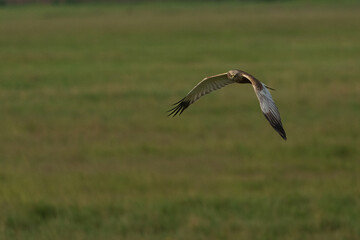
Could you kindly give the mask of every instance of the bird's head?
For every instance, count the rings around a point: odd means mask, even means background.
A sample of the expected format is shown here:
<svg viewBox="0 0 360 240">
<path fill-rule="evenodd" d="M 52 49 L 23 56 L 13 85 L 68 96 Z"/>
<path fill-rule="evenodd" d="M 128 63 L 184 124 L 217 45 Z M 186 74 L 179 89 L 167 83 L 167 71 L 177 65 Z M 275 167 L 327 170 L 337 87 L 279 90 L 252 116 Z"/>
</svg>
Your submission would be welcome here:
<svg viewBox="0 0 360 240">
<path fill-rule="evenodd" d="M 240 76 L 240 71 L 238 70 L 231 70 L 227 72 L 228 78 L 234 80 L 238 79 Z"/>
</svg>

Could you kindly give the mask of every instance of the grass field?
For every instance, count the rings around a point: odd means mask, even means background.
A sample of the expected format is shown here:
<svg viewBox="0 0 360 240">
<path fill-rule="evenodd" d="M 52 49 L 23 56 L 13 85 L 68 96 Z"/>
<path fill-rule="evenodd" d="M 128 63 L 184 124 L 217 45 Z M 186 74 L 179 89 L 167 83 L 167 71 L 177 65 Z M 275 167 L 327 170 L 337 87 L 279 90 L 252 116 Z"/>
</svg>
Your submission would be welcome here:
<svg viewBox="0 0 360 240">
<path fill-rule="evenodd" d="M 63 239 L 120 239 L 131 240 L 179 239 L 303 240 L 360 239 L 360 66 L 360 4 L 309 5 L 293 2 L 281 4 L 202 3 L 77 6 L 36 6 L 0 8 L 0 239 L 58 240 Z M 276 90 L 273 95 L 281 113 L 288 140 L 284 142 L 270 126 L 262 114 L 251 86 L 231 86 L 203 98 L 177 118 L 167 118 L 165 112 L 171 104 L 179 100 L 203 77 L 235 68 L 248 71 Z"/>
</svg>

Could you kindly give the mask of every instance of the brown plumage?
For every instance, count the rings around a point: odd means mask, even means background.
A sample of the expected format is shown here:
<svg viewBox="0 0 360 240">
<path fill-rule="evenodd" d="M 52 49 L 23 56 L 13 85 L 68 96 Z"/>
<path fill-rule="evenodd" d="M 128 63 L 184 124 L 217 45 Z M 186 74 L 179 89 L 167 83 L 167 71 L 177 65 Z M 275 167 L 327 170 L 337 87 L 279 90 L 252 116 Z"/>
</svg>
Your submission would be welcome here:
<svg viewBox="0 0 360 240">
<path fill-rule="evenodd" d="M 167 112 L 170 112 L 168 116 L 173 116 L 179 115 L 192 104 L 204 95 L 233 83 L 247 83 L 252 84 L 256 95 L 258 98 L 262 112 L 273 128 L 279 133 L 281 137 L 285 140 L 287 139 L 285 131 L 283 128 L 279 112 L 276 106 L 268 89 L 273 89 L 267 86 L 261 82 L 251 75 L 243 71 L 239 70 L 231 70 L 226 73 L 224 73 L 208 77 L 199 82 L 185 97 L 173 105 L 174 107 Z"/>
</svg>

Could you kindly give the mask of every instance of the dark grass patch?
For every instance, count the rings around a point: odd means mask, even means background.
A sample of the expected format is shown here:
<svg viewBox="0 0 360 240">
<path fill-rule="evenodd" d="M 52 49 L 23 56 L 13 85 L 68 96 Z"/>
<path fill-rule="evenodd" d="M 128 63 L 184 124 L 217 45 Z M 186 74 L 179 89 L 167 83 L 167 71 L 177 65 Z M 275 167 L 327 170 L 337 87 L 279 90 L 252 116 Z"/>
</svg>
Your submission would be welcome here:
<svg viewBox="0 0 360 240">
<path fill-rule="evenodd" d="M 30 230 L 37 227 L 42 224 L 44 224 L 58 217 L 61 211 L 53 205 L 48 203 L 37 203 L 31 206 L 30 206 L 22 211 L 18 211 L 8 214 L 5 224 L 9 229 L 17 231 L 26 230 Z"/>
</svg>

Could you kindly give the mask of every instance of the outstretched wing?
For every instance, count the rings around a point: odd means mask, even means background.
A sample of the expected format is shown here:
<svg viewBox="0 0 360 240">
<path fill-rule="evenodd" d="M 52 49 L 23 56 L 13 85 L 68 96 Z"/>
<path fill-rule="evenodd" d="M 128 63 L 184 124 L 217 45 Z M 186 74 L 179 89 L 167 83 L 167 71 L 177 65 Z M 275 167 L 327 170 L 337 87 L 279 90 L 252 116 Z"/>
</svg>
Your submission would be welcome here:
<svg viewBox="0 0 360 240">
<path fill-rule="evenodd" d="M 222 73 L 224 74 L 220 74 L 208 77 L 204 79 L 200 82 L 182 99 L 173 105 L 175 105 L 173 108 L 168 111 L 169 112 L 168 116 L 175 116 L 178 114 L 180 115 L 182 112 L 201 97 L 211 92 L 219 89 L 229 84 L 234 83 L 236 83 L 232 80 L 228 79 L 227 74 L 228 73 Z"/>
<path fill-rule="evenodd" d="M 260 89 L 253 85 L 254 87 L 255 92 L 259 100 L 261 109 L 264 115 L 274 129 L 279 133 L 281 137 L 285 140 L 287 139 L 285 131 L 283 128 L 281 120 L 279 111 L 274 102 L 270 93 L 267 89 L 266 85 L 262 83 L 261 83 L 263 87 L 261 88 Z"/>
</svg>

